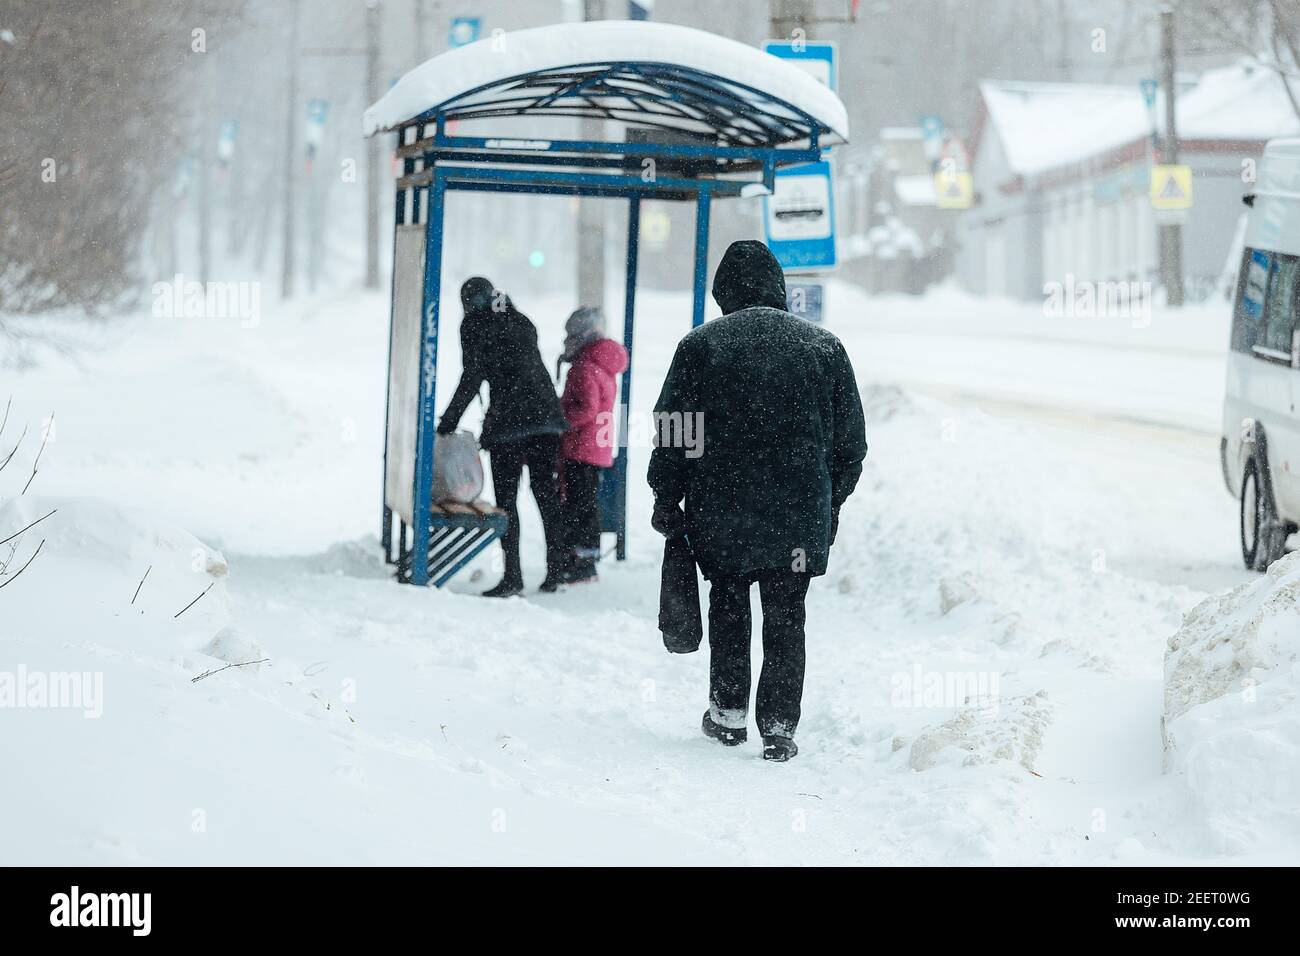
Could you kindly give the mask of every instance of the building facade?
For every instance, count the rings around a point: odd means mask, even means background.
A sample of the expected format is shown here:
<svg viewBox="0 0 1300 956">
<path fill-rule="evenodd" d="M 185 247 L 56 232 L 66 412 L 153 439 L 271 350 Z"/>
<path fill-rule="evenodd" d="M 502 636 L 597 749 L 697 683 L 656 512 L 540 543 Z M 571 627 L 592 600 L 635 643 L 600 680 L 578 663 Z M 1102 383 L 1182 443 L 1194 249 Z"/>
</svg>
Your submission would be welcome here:
<svg viewBox="0 0 1300 956">
<path fill-rule="evenodd" d="M 1151 164 L 1159 159 L 1156 145 L 1162 138 L 1163 97 L 1148 107 L 1136 86 L 988 82 L 981 85 L 980 107 L 972 137 L 972 168 L 977 202 L 960 223 L 957 275 L 963 287 L 980 294 L 1027 300 L 1042 299 L 1046 284 L 1076 282 L 1141 282 L 1159 285 L 1158 222 L 1149 197 Z M 1235 276 L 1243 195 L 1251 190 L 1254 170 L 1268 138 L 1297 134 L 1300 123 L 1279 77 L 1271 71 L 1245 64 L 1208 71 L 1178 95 L 1179 161 L 1192 171 L 1193 203 L 1182 221 L 1184 277 L 1189 299 L 1204 298 L 1223 286 L 1226 275 Z"/>
</svg>

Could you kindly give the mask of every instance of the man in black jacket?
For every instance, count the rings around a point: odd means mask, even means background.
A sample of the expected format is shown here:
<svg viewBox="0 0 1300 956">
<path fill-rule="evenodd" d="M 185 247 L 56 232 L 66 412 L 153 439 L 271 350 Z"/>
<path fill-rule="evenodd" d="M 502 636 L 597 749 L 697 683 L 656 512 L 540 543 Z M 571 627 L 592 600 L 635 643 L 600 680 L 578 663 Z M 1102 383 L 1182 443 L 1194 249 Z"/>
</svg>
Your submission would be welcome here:
<svg viewBox="0 0 1300 956">
<path fill-rule="evenodd" d="M 787 312 L 784 277 L 775 258 L 762 242 L 744 241 L 731 244 L 715 274 L 712 294 L 725 315 L 689 333 L 679 344 L 656 407 L 660 439 L 650 458 L 649 482 L 655 495 L 654 527 L 669 537 L 684 533 L 703 574 L 709 580 L 710 706 L 702 721 L 705 734 L 731 746 L 746 740 L 750 681 L 750 585 L 758 582 L 763 613 L 763 664 L 757 691 L 757 720 L 766 759 L 786 760 L 798 753 L 793 738 L 799 720 L 804 671 L 805 598 L 811 577 L 824 574 L 841 507 L 857 485 L 866 451 L 864 418 L 854 373 L 844 347 L 834 335 Z M 703 449 L 674 448 L 670 426 L 696 413 L 702 415 Z"/>
<path fill-rule="evenodd" d="M 531 489 L 541 515 L 547 546 L 547 574 L 542 590 L 555 590 L 563 565 L 561 518 L 556 481 L 559 436 L 567 427 L 554 386 L 538 349 L 536 328 L 490 280 L 475 276 L 463 283 L 460 294 L 465 315 L 460 328 L 463 368 L 460 382 L 436 429 L 441 434 L 454 432 L 469 402 L 477 395 L 484 380 L 489 383 L 490 401 L 479 442 L 489 453 L 497 505 L 508 513 L 508 529 L 502 540 L 505 567 L 503 577 L 485 596 L 504 597 L 522 593 L 517 494 L 523 467 L 529 467 Z"/>
</svg>

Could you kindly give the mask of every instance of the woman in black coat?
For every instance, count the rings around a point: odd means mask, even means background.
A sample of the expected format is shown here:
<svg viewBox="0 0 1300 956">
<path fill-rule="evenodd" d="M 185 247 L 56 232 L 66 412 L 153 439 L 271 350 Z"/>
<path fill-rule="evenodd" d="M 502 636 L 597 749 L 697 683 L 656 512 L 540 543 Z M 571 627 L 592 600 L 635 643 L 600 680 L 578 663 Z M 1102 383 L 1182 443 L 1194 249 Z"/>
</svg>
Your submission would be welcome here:
<svg viewBox="0 0 1300 956">
<path fill-rule="evenodd" d="M 561 521 L 556 482 L 559 435 L 567 428 L 555 389 L 538 349 L 536 328 L 530 320 L 515 308 L 508 296 L 483 277 L 469 278 L 459 292 L 465 313 L 460 330 L 464 371 L 455 392 L 437 427 L 441 434 L 454 432 L 469 402 L 477 395 L 484 380 L 489 384 L 490 398 L 479 444 L 488 451 L 497 504 L 508 513 L 508 529 L 502 541 L 505 563 L 503 578 L 484 596 L 503 597 L 522 593 L 517 495 L 523 467 L 528 466 L 532 491 L 542 518 L 547 548 L 547 576 L 542 589 L 554 590 L 562 563 Z"/>
</svg>

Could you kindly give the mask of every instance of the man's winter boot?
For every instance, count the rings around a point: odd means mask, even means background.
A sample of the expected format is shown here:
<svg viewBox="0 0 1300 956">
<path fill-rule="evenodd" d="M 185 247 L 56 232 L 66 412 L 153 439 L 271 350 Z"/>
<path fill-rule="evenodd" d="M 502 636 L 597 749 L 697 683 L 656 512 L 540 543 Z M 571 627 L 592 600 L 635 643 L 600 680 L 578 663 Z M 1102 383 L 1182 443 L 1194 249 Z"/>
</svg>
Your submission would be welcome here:
<svg viewBox="0 0 1300 956">
<path fill-rule="evenodd" d="M 493 598 L 505 598 L 521 594 L 523 590 L 522 582 L 517 582 L 504 578 L 497 585 L 483 592 L 481 596 Z"/>
<path fill-rule="evenodd" d="M 787 761 L 798 754 L 798 748 L 793 739 L 789 737 L 772 735 L 763 738 L 763 759 L 781 762 Z"/>
<path fill-rule="evenodd" d="M 747 728 L 728 728 L 714 722 L 710 716 L 710 712 L 706 710 L 703 716 L 702 725 L 702 730 L 705 735 L 727 746 L 735 746 L 745 743 L 747 739 Z"/>
</svg>

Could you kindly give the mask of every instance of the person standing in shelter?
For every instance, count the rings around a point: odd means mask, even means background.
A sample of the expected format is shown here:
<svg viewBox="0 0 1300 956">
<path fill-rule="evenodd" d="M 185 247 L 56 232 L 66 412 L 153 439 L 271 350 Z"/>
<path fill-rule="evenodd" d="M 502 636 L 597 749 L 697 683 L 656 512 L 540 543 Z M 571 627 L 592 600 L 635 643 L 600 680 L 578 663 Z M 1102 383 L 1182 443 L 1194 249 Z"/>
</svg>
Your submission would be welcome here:
<svg viewBox="0 0 1300 956">
<path fill-rule="evenodd" d="M 484 380 L 489 384 L 489 402 L 479 442 L 488 452 L 497 503 L 508 515 L 508 529 L 501 542 L 504 556 L 504 573 L 498 585 L 483 593 L 487 597 L 506 597 L 523 592 L 517 495 L 523 468 L 528 467 L 530 484 L 542 520 L 547 549 L 547 574 L 542 588 L 553 590 L 563 565 L 562 522 L 556 482 L 556 473 L 560 436 L 567 428 L 553 384 L 539 352 L 537 330 L 531 321 L 516 309 L 510 298 L 483 277 L 471 277 L 462 286 L 460 295 L 465 314 L 460 329 L 463 363 L 462 377 L 436 431 L 442 434 L 454 432 L 469 402 L 477 395 Z"/>
<path fill-rule="evenodd" d="M 694 456 L 661 435 L 651 455 L 648 479 L 655 496 L 652 526 L 668 537 L 685 535 L 698 566 L 709 583 L 710 692 L 702 723 L 704 734 L 730 746 L 746 741 L 750 692 L 751 584 L 758 583 L 763 615 L 763 662 L 757 690 L 756 715 L 765 759 L 784 761 L 798 753 L 793 738 L 800 718 L 805 664 L 805 600 L 811 578 L 825 573 L 842 506 L 858 482 L 867 448 L 863 412 L 854 372 L 844 346 L 834 335 L 787 312 L 784 277 L 775 258 L 763 243 L 747 240 L 731 244 L 716 271 L 712 293 L 724 316 L 692 331 L 680 341 L 655 409 L 658 421 L 702 415 L 703 441 Z"/>
<path fill-rule="evenodd" d="M 600 556 L 600 517 L 596 495 L 601 471 L 612 466 L 617 424 L 614 417 L 614 406 L 618 391 L 618 376 L 628 367 L 628 353 L 621 344 L 605 336 L 605 319 L 599 308 L 585 307 L 574 311 L 566 322 L 564 349 L 560 362 L 572 362 L 560 403 L 570 429 L 561 437 L 560 463 L 562 506 L 566 560 L 562 579 L 570 584 L 597 580 L 596 564 Z"/>
</svg>

